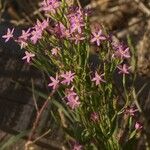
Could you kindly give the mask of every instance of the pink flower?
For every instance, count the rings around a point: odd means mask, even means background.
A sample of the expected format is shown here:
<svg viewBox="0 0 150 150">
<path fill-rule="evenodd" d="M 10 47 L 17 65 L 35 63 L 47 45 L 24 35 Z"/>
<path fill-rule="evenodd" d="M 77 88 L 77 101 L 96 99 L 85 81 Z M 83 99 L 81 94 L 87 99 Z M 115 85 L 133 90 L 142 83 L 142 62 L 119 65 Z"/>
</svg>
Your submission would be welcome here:
<svg viewBox="0 0 150 150">
<path fill-rule="evenodd" d="M 83 36 L 79 34 L 75 34 L 74 37 L 70 38 L 73 40 L 75 40 L 75 44 L 81 43 L 79 42 L 82 41 L 86 38 L 84 37 Z"/>
<path fill-rule="evenodd" d="M 49 25 L 49 19 L 47 17 L 47 20 L 43 20 L 43 22 L 40 22 L 38 19 L 37 22 L 34 28 L 37 30 L 41 30 L 42 31 L 48 27 Z"/>
<path fill-rule="evenodd" d="M 75 73 L 73 73 L 70 71 L 67 72 L 62 74 L 61 75 L 61 76 L 64 80 L 60 83 L 70 85 L 71 81 L 72 83 L 74 78 Z"/>
<path fill-rule="evenodd" d="M 74 145 L 72 150 L 82 150 L 82 148 L 83 146 L 79 144 L 75 143 L 75 145 Z"/>
<path fill-rule="evenodd" d="M 59 83 L 58 76 L 57 74 L 55 79 L 54 77 L 53 79 L 52 75 L 50 78 L 52 82 L 48 84 L 48 86 L 53 88 L 53 90 L 57 89 Z"/>
<path fill-rule="evenodd" d="M 73 86 L 72 88 L 67 90 L 66 94 L 67 102 L 67 106 L 68 104 L 71 109 L 75 109 L 75 108 L 79 107 L 80 104 L 79 97 L 76 92 L 73 91 Z"/>
<path fill-rule="evenodd" d="M 36 44 L 38 40 L 42 38 L 42 30 L 34 30 L 33 32 L 32 30 L 31 37 L 32 38 L 30 38 L 33 44 Z"/>
<path fill-rule="evenodd" d="M 22 35 L 20 36 L 19 37 L 16 41 L 20 44 L 21 48 L 21 49 L 27 47 L 25 46 L 29 46 L 28 45 L 27 41 L 30 35 L 31 35 L 30 31 L 30 27 L 27 31 L 22 30 Z"/>
<path fill-rule="evenodd" d="M 97 122 L 99 120 L 99 116 L 98 113 L 94 112 L 92 113 L 91 114 L 90 118 L 93 122 Z"/>
<path fill-rule="evenodd" d="M 30 27 L 27 31 L 23 30 L 22 29 L 22 34 L 19 38 L 24 40 L 28 40 L 28 37 L 31 35 L 30 30 L 31 30 Z"/>
<path fill-rule="evenodd" d="M 45 28 L 46 29 L 49 25 L 49 19 L 46 20 L 42 21 L 44 22 L 40 22 L 38 19 L 36 25 L 32 28 L 34 29 L 31 33 L 31 38 L 30 38 L 33 44 L 36 44 L 38 40 L 42 39 L 42 34 Z"/>
<path fill-rule="evenodd" d="M 116 56 L 122 58 L 120 59 L 126 58 L 130 58 L 129 48 L 124 49 L 122 46 L 119 46 L 117 50 L 116 49 L 115 54 Z"/>
<path fill-rule="evenodd" d="M 132 107 L 127 107 L 125 111 L 125 113 L 130 115 L 131 116 L 135 116 L 135 114 L 138 110 L 139 109 L 135 109 Z"/>
<path fill-rule="evenodd" d="M 60 1 L 58 0 L 45 0 L 40 4 L 41 6 L 41 8 L 43 11 L 55 13 L 57 8 L 59 8 L 60 4 Z"/>
<path fill-rule="evenodd" d="M 53 55 L 57 56 L 59 50 L 60 52 L 60 49 L 58 48 L 54 48 L 51 50 L 52 54 Z"/>
<path fill-rule="evenodd" d="M 62 38 L 66 37 L 64 38 L 69 38 L 70 37 L 70 33 L 69 29 L 68 29 L 60 22 L 56 24 L 54 28 L 54 29 L 51 30 L 52 34 L 56 34 L 58 37 Z"/>
<path fill-rule="evenodd" d="M 143 126 L 140 122 L 136 122 L 135 125 L 135 129 L 139 131 L 140 130 L 144 127 Z"/>
<path fill-rule="evenodd" d="M 97 45 L 100 46 L 101 41 L 106 40 L 106 38 L 103 34 L 102 36 L 102 30 L 97 31 L 99 32 L 92 32 L 93 38 L 91 40 L 92 43 L 95 43 L 95 41 Z"/>
<path fill-rule="evenodd" d="M 26 59 L 27 63 L 30 63 L 31 58 L 35 57 L 35 54 L 31 53 L 32 52 L 25 51 L 25 56 L 21 59 L 24 60 Z"/>
<path fill-rule="evenodd" d="M 84 18 L 84 14 L 82 10 L 78 8 L 78 9 L 72 11 L 68 16 L 68 17 L 70 24 L 70 29 L 71 33 L 78 31 L 76 32 L 80 33 L 82 32 L 82 29 L 85 25 Z"/>
<path fill-rule="evenodd" d="M 8 27 L 6 35 L 3 35 L 2 38 L 6 39 L 5 42 L 8 42 L 12 37 L 13 39 L 14 27 L 11 31 Z"/>
<path fill-rule="evenodd" d="M 101 78 L 105 75 L 103 74 L 99 75 L 96 71 L 95 73 L 95 77 L 90 81 L 95 81 L 96 85 L 98 85 L 102 82 L 107 82 L 103 79 Z"/>
<path fill-rule="evenodd" d="M 125 64 L 121 65 L 123 66 L 117 66 L 117 67 L 119 70 L 119 74 L 129 74 L 129 71 L 130 67 L 129 67 Z"/>
</svg>

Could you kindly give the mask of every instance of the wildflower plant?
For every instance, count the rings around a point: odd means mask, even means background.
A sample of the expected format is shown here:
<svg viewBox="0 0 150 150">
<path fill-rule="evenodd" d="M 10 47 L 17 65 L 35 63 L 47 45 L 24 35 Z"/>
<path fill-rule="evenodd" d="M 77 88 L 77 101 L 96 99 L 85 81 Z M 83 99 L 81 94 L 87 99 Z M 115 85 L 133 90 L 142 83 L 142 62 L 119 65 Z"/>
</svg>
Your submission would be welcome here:
<svg viewBox="0 0 150 150">
<path fill-rule="evenodd" d="M 38 68 L 40 70 L 44 71 L 47 76 L 49 89 L 55 94 L 51 94 L 52 103 L 56 106 L 63 107 L 63 113 L 66 125 L 62 125 L 67 136 L 65 140 L 68 144 L 76 143 L 70 147 L 75 150 L 88 149 L 117 150 L 124 148 L 131 139 L 135 138 L 137 133 L 142 129 L 142 125 L 135 117 L 138 110 L 129 105 L 134 105 L 133 98 L 129 88 L 126 88 L 125 77 L 130 75 L 130 68 L 127 60 L 130 59 L 130 51 L 128 47 L 120 43 L 116 43 L 110 36 L 102 25 L 95 26 L 90 23 L 88 15 L 89 11 L 76 6 L 69 6 L 65 0 L 60 1 L 58 0 L 44 0 L 40 5 L 40 9 L 45 15 L 45 20 L 38 20 L 35 25 L 26 31 L 22 31 L 22 35 L 18 37 L 13 36 L 14 29 L 8 29 L 8 33 L 2 37 L 6 39 L 6 42 L 12 38 L 23 48 L 26 49 L 25 55 L 22 59 Z M 121 76 L 123 88 L 117 86 L 115 81 L 114 76 Z M 62 123 L 61 117 L 56 117 L 59 113 L 59 111 L 54 113 L 58 122 Z M 60 98 L 56 98 L 55 93 Z M 122 143 L 122 137 L 124 140 L 123 145 Z"/>
</svg>

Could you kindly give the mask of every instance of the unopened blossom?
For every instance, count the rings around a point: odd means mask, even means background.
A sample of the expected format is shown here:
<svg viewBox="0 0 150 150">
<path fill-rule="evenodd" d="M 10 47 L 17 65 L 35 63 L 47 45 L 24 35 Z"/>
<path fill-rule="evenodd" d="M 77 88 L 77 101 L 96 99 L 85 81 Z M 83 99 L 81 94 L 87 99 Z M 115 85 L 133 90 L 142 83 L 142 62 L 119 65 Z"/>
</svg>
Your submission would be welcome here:
<svg viewBox="0 0 150 150">
<path fill-rule="evenodd" d="M 31 53 L 32 52 L 25 51 L 25 55 L 22 59 L 22 60 L 26 60 L 28 64 L 29 62 L 30 64 L 30 60 L 34 57 L 35 57 L 35 54 Z"/>
<path fill-rule="evenodd" d="M 57 56 L 59 51 L 60 51 L 60 49 L 56 47 L 57 48 L 53 48 L 51 51 L 52 55 Z"/>
<path fill-rule="evenodd" d="M 138 110 L 139 109 L 135 109 L 132 107 L 127 107 L 125 111 L 125 113 L 131 116 L 135 116 L 135 114 Z"/>
<path fill-rule="evenodd" d="M 94 122 L 97 122 L 99 119 L 99 114 L 96 112 L 92 112 L 94 113 L 91 113 L 90 119 Z"/>
<path fill-rule="evenodd" d="M 90 81 L 94 81 L 96 85 L 98 85 L 102 82 L 106 82 L 103 78 L 104 74 L 99 75 L 96 71 L 95 73 L 95 77 Z"/>
<path fill-rule="evenodd" d="M 135 125 L 135 129 L 139 131 L 140 130 L 144 127 L 143 126 L 140 122 L 136 122 Z"/>
<path fill-rule="evenodd" d="M 129 74 L 129 71 L 130 67 L 129 67 L 125 64 L 121 65 L 116 67 L 119 69 L 119 72 L 117 73 L 122 74 Z"/>
<path fill-rule="evenodd" d="M 41 4 L 40 2 L 41 8 L 42 10 L 46 12 L 50 12 L 55 13 L 57 8 L 59 8 L 60 4 L 60 1 L 58 0 L 44 0 Z"/>
<path fill-rule="evenodd" d="M 28 46 L 28 44 L 25 40 L 19 39 L 17 41 L 20 46 L 21 50 L 22 49 Z"/>
<path fill-rule="evenodd" d="M 7 42 L 12 38 L 13 38 L 14 28 L 12 30 L 9 28 L 8 27 L 7 32 L 6 34 L 1 37 L 7 40 L 4 41 Z"/>
<path fill-rule="evenodd" d="M 61 74 L 61 76 L 63 79 L 64 80 L 60 83 L 70 85 L 71 81 L 72 83 L 74 78 L 75 73 L 70 72 L 72 71 L 68 71 L 65 73 Z"/>
<path fill-rule="evenodd" d="M 77 143 L 74 144 L 76 145 L 74 145 L 72 150 L 82 150 L 83 146 Z"/>
<path fill-rule="evenodd" d="M 53 90 L 57 89 L 58 86 L 60 81 L 59 82 L 58 75 L 56 75 L 56 78 L 53 78 L 51 75 L 50 79 L 52 82 L 48 84 L 48 86 L 53 88 Z"/>
<path fill-rule="evenodd" d="M 71 109 L 75 109 L 75 108 L 79 107 L 80 104 L 79 97 L 75 91 L 73 90 L 73 86 L 71 89 L 67 90 L 66 95 L 67 100 L 67 104 Z"/>
<path fill-rule="evenodd" d="M 106 40 L 106 37 L 102 34 L 102 30 L 100 30 L 97 32 L 98 31 L 92 32 L 92 36 L 93 36 L 91 40 L 92 43 L 96 43 L 99 47 L 101 42 L 101 41 Z"/>
</svg>

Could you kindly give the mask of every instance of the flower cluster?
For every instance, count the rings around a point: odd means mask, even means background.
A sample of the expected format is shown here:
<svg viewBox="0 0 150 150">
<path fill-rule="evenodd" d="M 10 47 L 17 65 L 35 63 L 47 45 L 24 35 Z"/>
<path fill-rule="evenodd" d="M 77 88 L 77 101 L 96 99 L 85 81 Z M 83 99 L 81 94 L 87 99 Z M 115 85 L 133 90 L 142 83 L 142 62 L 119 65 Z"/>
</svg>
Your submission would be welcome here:
<svg viewBox="0 0 150 150">
<path fill-rule="evenodd" d="M 71 12 L 68 16 L 68 19 L 70 24 L 69 28 L 71 33 L 78 32 L 80 34 L 81 34 L 83 30 L 82 30 L 85 25 L 84 14 L 84 13 L 80 8 L 74 9 L 72 8 Z"/>
<path fill-rule="evenodd" d="M 62 73 L 59 77 L 57 74 L 55 78 L 51 77 L 53 76 L 50 77 L 51 83 L 48 84 L 49 87 L 52 87 L 53 90 L 56 90 L 60 85 L 61 84 L 69 86 L 72 83 L 75 76 L 75 73 L 70 72 L 72 71 L 67 71 L 66 73 Z M 66 104 L 72 109 L 73 109 L 77 108 L 80 104 L 79 97 L 75 91 L 74 92 L 74 87 L 71 87 L 71 89 L 67 89 L 66 92 L 66 96 L 67 102 Z"/>
<path fill-rule="evenodd" d="M 116 43 L 107 33 L 101 25 L 96 28 L 93 28 L 88 19 L 88 11 L 78 7 L 68 6 L 65 1 L 55 0 L 44 0 L 40 5 L 40 9 L 45 12 L 46 16 L 44 20 L 38 20 L 34 26 L 22 31 L 21 35 L 18 37 L 14 37 L 14 29 L 8 29 L 6 35 L 2 35 L 6 42 L 13 39 L 20 45 L 21 49 L 25 50 L 25 54 L 21 60 L 26 60 L 27 63 L 31 63 L 39 69 L 45 72 L 50 78 L 50 82 L 48 85 L 53 92 L 57 91 L 65 104 L 61 100 L 60 105 L 66 110 L 64 111 L 69 123 L 69 132 L 71 137 L 82 144 L 84 145 L 82 146 L 76 143 L 74 145 L 73 150 L 79 150 L 83 149 L 83 146 L 91 147 L 94 141 L 95 146 L 99 147 L 99 144 L 104 149 L 111 149 L 110 143 L 117 149 L 121 149 L 119 143 L 115 144 L 117 131 L 113 131 L 112 128 L 116 122 L 120 123 L 121 114 L 126 114 L 132 118 L 138 110 L 132 107 L 128 107 L 133 103 L 131 99 L 131 90 L 129 96 L 127 88 L 121 95 L 116 84 L 114 87 L 114 73 L 116 70 L 119 74 L 123 74 L 123 85 L 124 83 L 125 75 L 130 74 L 130 66 L 126 63 L 128 58 L 130 60 L 130 51 L 129 47 L 125 46 L 121 43 Z M 124 106 L 118 106 L 116 99 L 122 96 L 123 97 L 120 101 L 126 100 Z M 135 130 L 139 131 L 143 128 L 142 123 L 136 122 L 135 126 Z M 107 135 L 109 135 L 110 142 L 109 144 Z M 94 57 L 91 61 L 91 59 L 94 54 Z M 104 143 L 103 140 L 107 140 Z M 124 108 L 126 108 L 123 113 Z"/>
<path fill-rule="evenodd" d="M 45 29 L 49 26 L 49 19 L 46 19 L 48 20 L 43 20 L 45 21 L 41 22 L 38 20 L 37 19 L 37 23 L 33 28 L 33 30 L 32 30 L 30 39 L 33 44 L 36 44 L 38 40 L 42 39 L 42 34 Z"/>
<path fill-rule="evenodd" d="M 79 97 L 75 91 L 73 90 L 73 86 L 71 89 L 67 89 L 66 92 L 67 104 L 71 109 L 75 109 L 75 108 L 79 107 L 80 104 Z"/>
<path fill-rule="evenodd" d="M 138 111 L 138 109 L 132 106 L 130 107 L 128 106 L 125 110 L 125 114 L 126 114 L 133 118 L 134 116 L 135 118 L 135 116 Z M 143 127 L 143 125 L 138 121 L 136 121 L 135 125 L 135 129 L 138 131 L 140 131 Z"/>
<path fill-rule="evenodd" d="M 131 57 L 130 54 L 130 50 L 128 46 L 127 48 L 124 44 L 120 43 L 112 43 L 113 49 L 114 47 L 114 52 L 113 57 L 117 58 L 122 62 L 124 62 L 125 59 L 129 59 Z M 125 74 L 123 75 L 128 74 L 129 74 L 129 70 L 132 68 L 128 66 L 128 65 L 124 63 L 122 64 L 117 66 L 117 67 L 119 70 L 119 74 Z"/>
<path fill-rule="evenodd" d="M 23 30 L 22 31 L 21 37 L 20 35 L 17 40 L 17 41 L 21 47 L 21 49 L 22 49 L 28 46 L 28 45 L 27 41 L 30 36 L 30 29 L 31 31 L 30 27 L 27 31 Z"/>
</svg>

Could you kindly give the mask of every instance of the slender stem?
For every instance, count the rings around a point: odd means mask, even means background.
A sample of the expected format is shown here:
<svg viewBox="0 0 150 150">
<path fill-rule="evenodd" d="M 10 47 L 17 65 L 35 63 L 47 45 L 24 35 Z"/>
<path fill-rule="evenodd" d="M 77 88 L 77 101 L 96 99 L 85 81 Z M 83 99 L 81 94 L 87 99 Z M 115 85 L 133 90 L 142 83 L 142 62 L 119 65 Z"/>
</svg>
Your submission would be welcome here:
<svg viewBox="0 0 150 150">
<path fill-rule="evenodd" d="M 32 141 L 33 136 L 38 125 L 41 117 L 43 113 L 43 112 L 47 106 L 49 102 L 49 101 L 54 94 L 56 90 L 53 90 L 50 94 L 45 102 L 42 107 L 37 113 L 36 119 L 34 123 L 30 134 L 28 138 L 28 142 L 31 141 Z"/>
<path fill-rule="evenodd" d="M 44 133 L 44 134 L 37 138 L 32 142 L 32 144 L 35 143 L 41 139 L 48 134 L 50 134 L 48 133 L 52 130 L 50 128 L 49 130 Z"/>
<path fill-rule="evenodd" d="M 34 86 L 33 79 L 31 79 L 32 87 L 32 94 L 33 92 L 32 96 L 33 94 L 33 99 L 36 111 L 39 112 L 39 110 L 35 96 L 34 91 Z"/>
<path fill-rule="evenodd" d="M 81 4 L 79 0 L 76 0 L 77 4 L 78 4 L 79 8 L 82 8 Z"/>
</svg>

